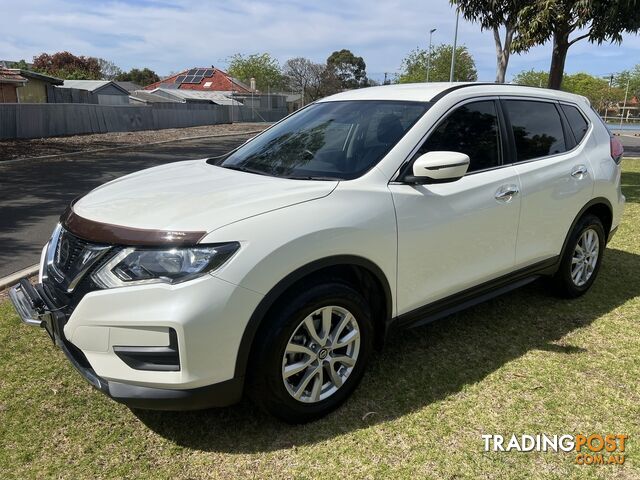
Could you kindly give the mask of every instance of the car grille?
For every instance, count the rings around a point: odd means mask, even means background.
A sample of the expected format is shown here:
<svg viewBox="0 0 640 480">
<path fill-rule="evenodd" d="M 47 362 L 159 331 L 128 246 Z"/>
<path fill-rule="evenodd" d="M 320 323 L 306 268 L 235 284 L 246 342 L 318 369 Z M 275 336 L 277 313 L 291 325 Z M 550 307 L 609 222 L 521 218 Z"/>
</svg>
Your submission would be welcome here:
<svg viewBox="0 0 640 480">
<path fill-rule="evenodd" d="M 57 228 L 52 237 L 51 243 L 47 252 L 47 277 L 51 285 L 57 291 L 66 295 L 71 294 L 90 274 L 94 269 L 100 265 L 102 260 L 109 256 L 110 252 L 115 251 L 113 246 L 90 242 L 78 237 L 61 227 Z"/>
<path fill-rule="evenodd" d="M 59 272 L 66 276 L 73 270 L 75 265 L 77 265 L 78 260 L 91 244 L 88 242 L 79 238 L 64 229 L 60 236 L 56 249 L 54 257 L 54 265 Z"/>
</svg>

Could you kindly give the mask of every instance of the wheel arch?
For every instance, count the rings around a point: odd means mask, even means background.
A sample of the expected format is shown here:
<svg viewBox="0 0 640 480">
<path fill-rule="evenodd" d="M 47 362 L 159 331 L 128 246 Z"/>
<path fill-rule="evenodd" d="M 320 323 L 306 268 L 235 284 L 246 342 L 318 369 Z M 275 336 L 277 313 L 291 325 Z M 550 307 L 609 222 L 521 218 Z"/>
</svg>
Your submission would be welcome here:
<svg viewBox="0 0 640 480">
<path fill-rule="evenodd" d="M 602 221 L 608 241 L 610 237 L 610 231 L 613 219 L 613 209 L 610 201 L 604 197 L 598 197 L 591 200 L 586 204 L 581 209 L 574 219 L 565 237 L 560 256 L 559 258 L 563 258 L 569 241 L 570 236 L 579 220 L 586 214 L 594 214 Z"/>
<path fill-rule="evenodd" d="M 348 274 L 351 284 L 355 278 L 361 287 L 374 286 L 374 292 L 361 291 L 369 301 L 373 301 L 372 310 L 376 332 L 376 345 L 381 346 L 392 317 L 393 299 L 388 279 L 380 267 L 370 260 L 363 257 L 352 255 L 338 255 L 315 260 L 291 272 L 277 283 L 265 296 L 258 305 L 251 316 L 243 333 L 237 355 L 234 373 L 234 377 L 244 377 L 249 363 L 256 335 L 268 314 L 283 294 L 303 280 L 321 276 Z M 376 292 L 382 295 L 370 297 Z M 367 283 L 374 282 L 372 286 Z"/>
</svg>

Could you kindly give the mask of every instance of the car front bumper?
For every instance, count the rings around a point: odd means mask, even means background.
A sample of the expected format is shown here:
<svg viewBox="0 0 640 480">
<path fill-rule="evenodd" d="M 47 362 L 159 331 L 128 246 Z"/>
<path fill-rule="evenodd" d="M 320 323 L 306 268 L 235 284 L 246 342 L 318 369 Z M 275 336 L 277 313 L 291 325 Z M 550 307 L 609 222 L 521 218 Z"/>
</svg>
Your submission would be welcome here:
<svg viewBox="0 0 640 480">
<path fill-rule="evenodd" d="M 180 384 L 173 388 L 130 383 L 106 378 L 98 374 L 83 351 L 65 337 L 65 327 L 70 320 L 49 296 L 42 284 L 32 285 L 28 280 L 24 279 L 10 290 L 9 296 L 20 317 L 24 323 L 44 328 L 57 346 L 61 349 L 78 372 L 94 387 L 115 400 L 132 408 L 167 410 L 187 410 L 226 406 L 237 402 L 242 395 L 243 379 L 235 377 L 222 381 L 193 388 L 180 388 Z M 128 367 L 116 357 L 123 364 L 119 366 L 134 376 L 137 371 Z M 176 372 L 151 372 L 157 374 Z"/>
</svg>

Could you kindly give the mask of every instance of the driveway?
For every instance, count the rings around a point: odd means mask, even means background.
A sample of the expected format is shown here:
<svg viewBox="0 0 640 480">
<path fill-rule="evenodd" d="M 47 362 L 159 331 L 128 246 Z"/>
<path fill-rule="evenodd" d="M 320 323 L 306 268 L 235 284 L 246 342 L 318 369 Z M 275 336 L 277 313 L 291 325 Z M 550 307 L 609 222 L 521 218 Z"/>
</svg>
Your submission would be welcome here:
<svg viewBox="0 0 640 480">
<path fill-rule="evenodd" d="M 108 181 L 135 171 L 170 162 L 201 158 L 223 154 L 245 141 L 249 136 L 233 136 L 174 142 L 129 149 L 85 154 L 51 159 L 16 161 L 0 163 L 0 278 L 39 262 L 41 247 L 46 243 L 60 215 L 73 199 Z"/>
</svg>

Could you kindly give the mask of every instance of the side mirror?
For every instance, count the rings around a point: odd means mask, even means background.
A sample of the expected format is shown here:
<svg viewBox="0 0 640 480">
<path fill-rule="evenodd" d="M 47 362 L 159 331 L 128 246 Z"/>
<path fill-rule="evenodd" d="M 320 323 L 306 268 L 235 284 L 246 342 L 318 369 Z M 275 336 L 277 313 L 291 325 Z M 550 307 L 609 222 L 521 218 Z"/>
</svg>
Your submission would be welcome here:
<svg viewBox="0 0 640 480">
<path fill-rule="evenodd" d="M 406 177 L 405 180 L 409 183 L 423 184 L 444 183 L 456 181 L 463 177 L 467 172 L 470 162 L 469 156 L 463 153 L 447 151 L 431 151 L 422 155 L 415 160 L 413 166 L 413 175 Z"/>
</svg>

